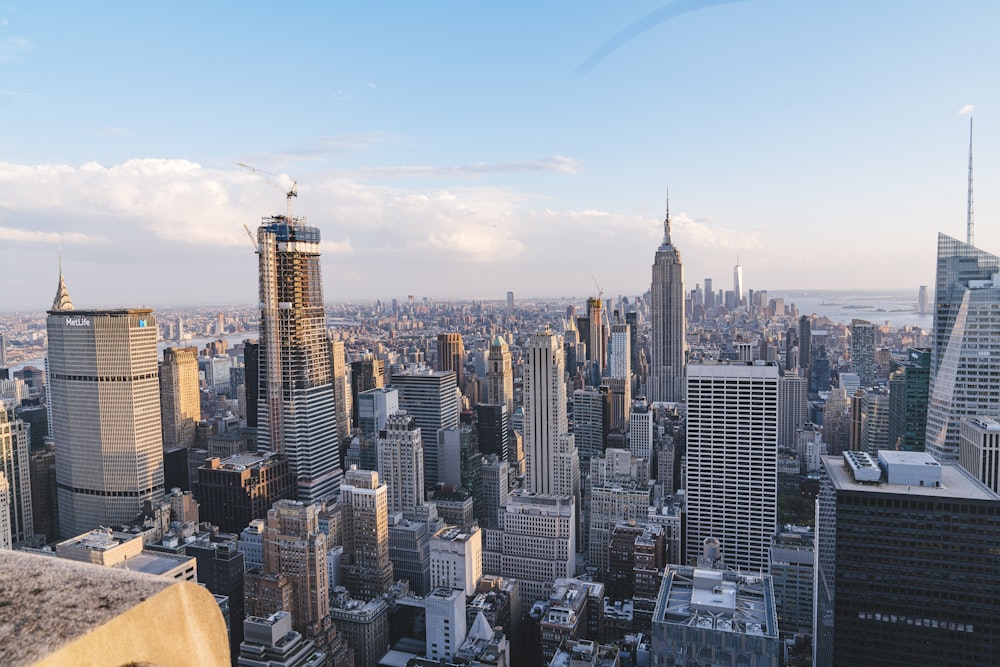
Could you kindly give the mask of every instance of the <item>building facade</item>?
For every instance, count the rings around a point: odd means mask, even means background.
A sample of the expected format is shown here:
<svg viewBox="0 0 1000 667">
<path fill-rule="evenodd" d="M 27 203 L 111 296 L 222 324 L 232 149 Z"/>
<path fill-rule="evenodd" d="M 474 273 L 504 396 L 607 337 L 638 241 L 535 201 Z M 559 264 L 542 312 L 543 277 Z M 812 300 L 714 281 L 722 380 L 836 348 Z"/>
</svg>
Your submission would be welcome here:
<svg viewBox="0 0 1000 667">
<path fill-rule="evenodd" d="M 198 350 L 194 346 L 183 348 L 165 348 L 163 356 L 163 360 L 159 365 L 159 378 L 163 441 L 163 449 L 172 449 L 176 447 L 191 448 L 195 444 L 197 425 L 201 418 L 198 364 Z"/>
<path fill-rule="evenodd" d="M 651 327 L 650 352 L 651 356 L 647 392 L 650 402 L 684 400 L 685 333 L 686 335 L 684 304 L 683 269 L 679 250 L 672 244 L 670 233 L 670 220 L 668 207 L 664 222 L 664 238 L 655 255 L 652 270 L 650 313 Z"/>
</svg>

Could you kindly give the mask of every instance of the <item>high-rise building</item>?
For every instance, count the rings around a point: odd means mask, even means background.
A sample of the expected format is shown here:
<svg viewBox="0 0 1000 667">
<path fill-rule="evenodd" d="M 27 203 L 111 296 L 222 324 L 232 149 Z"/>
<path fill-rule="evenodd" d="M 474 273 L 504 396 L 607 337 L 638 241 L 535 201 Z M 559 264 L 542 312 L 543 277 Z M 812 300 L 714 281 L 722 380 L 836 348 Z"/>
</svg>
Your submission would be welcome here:
<svg viewBox="0 0 1000 667">
<path fill-rule="evenodd" d="M 411 516 L 417 507 L 424 505 L 424 455 L 421 431 L 412 416 L 405 411 L 398 411 L 387 419 L 384 430 L 380 432 L 378 440 L 378 467 L 381 477 L 387 488 L 388 513 L 393 514 L 400 512 Z"/>
<path fill-rule="evenodd" d="M 793 526 L 786 526 L 783 531 L 776 534 L 772 541 L 770 555 L 770 572 L 773 582 L 779 629 L 788 634 L 803 633 L 811 635 L 814 615 L 814 579 L 815 533 L 812 528 Z"/>
<path fill-rule="evenodd" d="M 675 666 L 694 667 L 729 664 L 740 664 L 758 667 L 777 667 L 783 652 L 775 614 L 772 577 L 671 565 L 666 570 L 653 617 L 652 655 L 656 656 L 651 664 L 657 667 Z"/>
<path fill-rule="evenodd" d="M 0 471 L 4 476 L 8 485 L 7 494 L 9 506 L 8 524 L 13 545 L 32 539 L 35 532 L 33 513 L 31 479 L 31 465 L 28 429 L 22 421 L 13 418 L 12 411 L 8 411 L 0 401 Z"/>
<path fill-rule="evenodd" d="M 482 495 L 483 508 L 481 512 L 476 511 L 481 516 L 480 525 L 486 528 L 497 528 L 497 512 L 504 503 L 510 492 L 510 463 L 505 459 L 501 459 L 494 455 L 487 455 L 484 460 L 482 467 L 483 482 Z"/>
<path fill-rule="evenodd" d="M 344 341 L 331 339 L 329 343 L 331 378 L 335 401 L 338 439 L 341 443 L 349 434 L 351 430 L 351 396 L 348 385 L 347 366 Z"/>
<path fill-rule="evenodd" d="M 647 393 L 651 402 L 674 401 L 684 401 L 685 327 L 683 268 L 679 250 L 671 243 L 669 207 L 664 222 L 664 238 L 655 255 L 652 270 L 650 313 L 651 326 L 650 349 L 651 357 Z M 706 290 L 712 282 L 706 278 Z"/>
<path fill-rule="evenodd" d="M 744 304 L 743 268 L 738 259 L 733 271 L 733 292 L 735 300 L 735 304 L 737 308 Z"/>
<path fill-rule="evenodd" d="M 295 491 L 295 479 L 290 470 L 286 456 L 270 453 L 262 455 L 245 452 L 222 459 L 215 457 L 208 458 L 198 470 L 194 494 L 200 504 L 200 515 L 203 520 L 217 526 L 224 532 L 239 533 L 254 519 L 264 519 L 269 509 L 279 500 L 293 498 Z"/>
<path fill-rule="evenodd" d="M 351 371 L 350 375 L 352 403 L 352 418 L 355 424 L 358 422 L 358 409 L 357 398 L 360 393 L 368 390 L 381 388 L 385 387 L 385 372 L 384 361 L 376 358 L 372 354 L 367 354 L 360 361 L 355 361 L 350 364 Z"/>
<path fill-rule="evenodd" d="M 78 535 L 101 525 L 131 523 L 147 499 L 155 503 L 164 495 L 163 460 L 157 361 L 157 326 L 151 309 L 74 310 L 60 270 L 60 285 L 47 319 L 49 416 L 55 446 L 61 535 Z"/>
<path fill-rule="evenodd" d="M 930 393 L 927 422 L 926 449 L 939 461 L 957 461 L 959 445 L 959 423 L 962 417 L 988 416 L 1000 417 L 1000 393 L 996 389 L 996 379 L 1000 372 L 1000 313 L 995 305 L 1000 301 L 1000 280 L 996 280 L 1000 267 L 1000 258 L 940 233 L 938 243 L 934 323 L 934 343 L 931 354 Z"/>
<path fill-rule="evenodd" d="M 928 304 L 929 306 L 928 289 L 926 285 L 920 285 L 918 291 L 918 310 L 919 314 L 927 314 L 929 311 Z"/>
<path fill-rule="evenodd" d="M 0 551 L 13 549 L 13 544 L 11 514 L 11 500 L 10 485 L 4 472 L 0 469 Z"/>
<path fill-rule="evenodd" d="M 339 501 L 342 505 L 342 526 L 344 557 L 341 566 L 344 585 L 354 595 L 365 600 L 378 597 L 387 592 L 393 582 L 393 567 L 389 556 L 388 495 L 386 485 L 379 482 L 379 475 L 376 471 L 348 470 L 341 488 Z"/>
<path fill-rule="evenodd" d="M 610 484 L 592 485 L 588 496 L 590 508 L 589 515 L 589 549 L 587 563 L 602 572 L 607 572 L 609 565 L 609 549 L 613 529 L 619 522 L 644 518 L 647 514 L 651 499 L 651 488 L 643 481 L 628 480 Z M 609 449 L 607 453 L 620 452 L 628 455 L 627 451 Z M 592 458 L 592 463 L 598 460 Z"/>
<path fill-rule="evenodd" d="M 1000 497 L 957 465 L 939 465 L 927 452 L 879 451 L 877 460 L 862 452 L 845 452 L 842 457 L 824 457 L 818 508 L 817 545 L 817 603 L 815 636 L 816 665 L 911 665 L 920 664 L 983 665 L 996 661 L 996 643 L 1000 633 L 1000 581 L 995 575 L 996 555 L 1000 550 Z"/>
<path fill-rule="evenodd" d="M 577 389 L 573 392 L 574 436 L 574 442 L 585 465 L 591 457 L 601 455 L 605 449 L 611 422 L 611 394 L 608 385 L 596 388 Z"/>
<path fill-rule="evenodd" d="M 245 397 L 246 406 L 245 419 L 247 427 L 256 429 L 258 424 L 260 346 L 256 340 L 244 340 Z"/>
<path fill-rule="evenodd" d="M 384 428 L 389 417 L 399 411 L 399 397 L 397 389 L 382 387 L 361 392 L 356 396 L 357 410 L 356 426 L 366 438 L 373 443 Z"/>
<path fill-rule="evenodd" d="M 450 371 L 455 374 L 456 386 L 462 386 L 465 357 L 465 350 L 461 333 L 440 333 L 437 337 L 437 371 Z"/>
<path fill-rule="evenodd" d="M 980 418 L 963 418 L 960 428 L 960 441 L 959 464 L 977 479 L 996 493 L 1000 493 L 1000 421 L 989 417 Z"/>
<path fill-rule="evenodd" d="M 260 334 L 261 355 L 258 412 L 258 448 L 286 455 L 297 482 L 297 498 L 304 503 L 328 499 L 336 495 L 342 475 L 339 449 L 336 396 L 333 385 L 320 268 L 320 231 L 301 218 L 274 216 L 264 218 L 258 230 L 260 303 L 261 307 Z"/>
<path fill-rule="evenodd" d="M 454 526 L 447 526 L 439 530 L 433 537 L 430 544 L 431 587 L 436 588 L 440 586 L 462 590 L 467 597 L 475 594 L 477 585 L 482 576 L 482 530 L 476 525 L 467 530 Z"/>
<path fill-rule="evenodd" d="M 238 667 L 258 667 L 262 665 L 286 667 L 302 667 L 326 664 L 327 656 L 323 651 L 318 650 L 314 641 L 307 639 L 299 632 L 293 630 L 291 616 L 288 611 L 278 611 L 266 616 L 248 616 L 242 623 L 245 640 L 240 644 L 237 662 Z"/>
<path fill-rule="evenodd" d="M 601 378 L 607 362 L 606 350 L 607 342 L 607 329 L 604 323 L 605 315 L 600 297 L 589 297 L 587 301 L 587 306 L 589 327 L 586 333 L 587 359 L 592 362 L 594 369 L 594 378 Z"/>
<path fill-rule="evenodd" d="M 506 405 L 508 416 L 513 413 L 514 406 L 513 383 L 512 358 L 508 345 L 501 335 L 497 335 L 489 347 L 487 377 L 487 398 L 486 403 Z"/>
<path fill-rule="evenodd" d="M 201 418 L 198 361 L 198 351 L 197 347 L 171 348 L 164 349 L 163 361 L 159 365 L 159 379 L 163 445 L 164 449 L 172 449 L 177 447 L 190 448 L 194 446 L 198 422 Z"/>
<path fill-rule="evenodd" d="M 698 553 L 706 538 L 718 538 L 721 542 L 727 565 L 740 570 L 766 572 L 771 538 L 777 528 L 777 454 L 779 385 L 778 368 L 773 362 L 738 362 L 730 364 L 702 364 L 688 366 L 687 464 L 688 559 Z"/>
<path fill-rule="evenodd" d="M 893 363 L 893 369 L 889 378 L 889 423 L 888 444 L 889 448 L 907 451 L 924 451 L 928 403 L 931 353 L 929 349 L 909 348 L 906 360 Z"/>
<path fill-rule="evenodd" d="M 575 572 L 577 540 L 575 499 L 570 496 L 537 495 L 526 491 L 516 491 L 510 495 L 499 513 L 499 529 L 484 531 L 483 573 L 512 578 L 520 581 L 522 597 L 527 600 L 546 600 L 556 579 L 573 576 Z"/>
<path fill-rule="evenodd" d="M 779 449 L 796 449 L 796 431 L 801 428 L 808 418 L 808 382 L 804 376 L 800 377 L 797 373 L 791 372 L 779 378 L 779 422 L 778 443 Z"/>
<path fill-rule="evenodd" d="M 476 426 L 480 451 L 485 455 L 494 454 L 503 460 L 508 460 L 512 452 L 510 421 L 510 413 L 506 405 L 502 403 L 498 404 L 481 403 L 475 407 L 476 417 Z"/>
<path fill-rule="evenodd" d="M 434 484 L 438 482 L 438 430 L 445 428 L 454 428 L 458 426 L 461 405 L 455 380 L 455 373 L 448 371 L 432 371 L 423 369 L 392 374 L 392 387 L 399 391 L 399 406 L 409 414 L 421 431 L 424 449 L 424 473 L 427 483 Z"/>
<path fill-rule="evenodd" d="M 874 386 L 876 381 L 875 342 L 875 326 L 870 322 L 858 319 L 853 319 L 851 325 L 851 372 L 859 375 L 861 386 L 866 388 Z"/>
<path fill-rule="evenodd" d="M 524 443 L 526 462 L 526 489 L 539 494 L 579 497 L 580 485 L 579 458 L 573 435 L 568 430 L 566 403 L 566 384 L 564 380 L 564 355 L 561 337 L 546 329 L 531 336 L 528 346 L 524 368 Z"/>
</svg>

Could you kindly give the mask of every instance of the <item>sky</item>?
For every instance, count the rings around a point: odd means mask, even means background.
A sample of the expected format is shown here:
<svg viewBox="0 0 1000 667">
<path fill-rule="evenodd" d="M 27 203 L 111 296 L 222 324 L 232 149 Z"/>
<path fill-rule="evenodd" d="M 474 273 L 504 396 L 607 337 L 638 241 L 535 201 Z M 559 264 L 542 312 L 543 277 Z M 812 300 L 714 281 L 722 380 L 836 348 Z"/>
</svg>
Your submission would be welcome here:
<svg viewBox="0 0 1000 667">
<path fill-rule="evenodd" d="M 439 299 L 570 296 L 639 294 L 648 289 L 669 191 L 673 242 L 681 251 L 687 289 L 709 278 L 727 288 L 737 259 L 743 266 L 745 286 L 756 289 L 913 289 L 933 282 L 937 232 L 965 239 L 970 116 L 975 118 L 975 242 L 986 251 L 1000 253 L 1000 39 L 1000 2 L 734 0 L 360 3 L 346 2 L 0 2 L 0 264 L 6 271 L 0 311 L 44 311 L 56 292 L 60 248 L 67 285 L 78 308 L 256 303 L 256 256 L 243 228 L 285 211 L 285 192 L 297 182 L 294 211 L 322 230 L 324 293 L 327 302 L 419 297 Z"/>
</svg>

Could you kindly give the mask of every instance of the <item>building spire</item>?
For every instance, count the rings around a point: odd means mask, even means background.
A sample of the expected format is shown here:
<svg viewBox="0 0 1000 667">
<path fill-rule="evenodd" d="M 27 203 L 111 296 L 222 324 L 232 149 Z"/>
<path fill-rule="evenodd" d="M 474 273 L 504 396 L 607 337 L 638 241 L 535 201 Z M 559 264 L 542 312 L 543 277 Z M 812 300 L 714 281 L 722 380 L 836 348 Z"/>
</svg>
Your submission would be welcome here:
<svg viewBox="0 0 1000 667">
<path fill-rule="evenodd" d="M 970 116 L 970 132 L 969 155 L 968 178 L 967 222 L 967 244 L 974 247 L 974 224 L 973 191 L 973 120 Z"/>
<path fill-rule="evenodd" d="M 59 280 L 56 294 L 52 306 L 52 311 L 61 311 L 74 310 L 74 306 L 67 289 L 64 278 L 62 267 L 61 250 L 59 252 Z"/>
<path fill-rule="evenodd" d="M 671 245 L 670 230 L 669 202 L 669 190 L 667 190 L 666 205 L 666 213 L 664 223 L 664 237 L 663 246 Z"/>
</svg>

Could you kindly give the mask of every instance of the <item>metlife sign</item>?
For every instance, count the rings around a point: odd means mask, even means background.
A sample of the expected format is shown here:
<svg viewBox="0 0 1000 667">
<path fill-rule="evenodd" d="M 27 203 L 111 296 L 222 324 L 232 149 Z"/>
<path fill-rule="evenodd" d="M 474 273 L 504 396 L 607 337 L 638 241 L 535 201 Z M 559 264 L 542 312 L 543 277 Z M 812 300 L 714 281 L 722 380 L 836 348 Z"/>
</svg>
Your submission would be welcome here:
<svg viewBox="0 0 1000 667">
<path fill-rule="evenodd" d="M 91 326 L 91 320 L 86 317 L 69 317 L 65 319 L 65 325 L 73 327 L 87 327 Z"/>
</svg>

